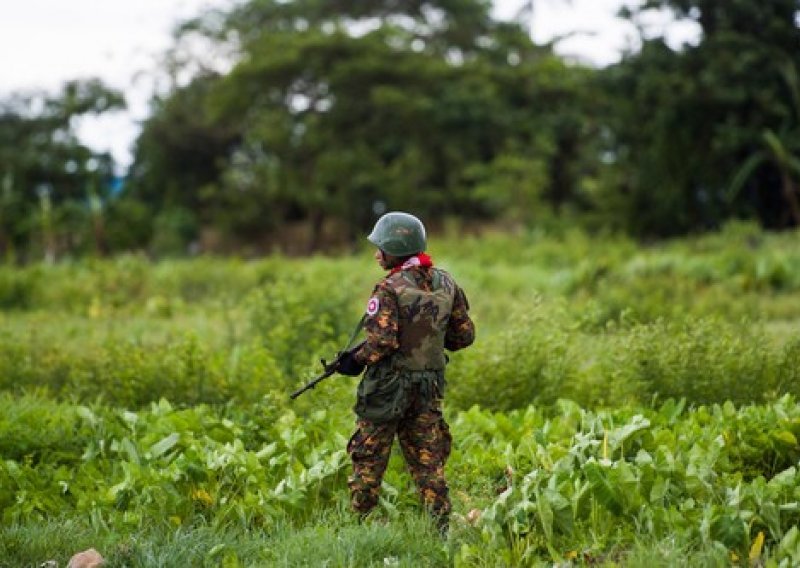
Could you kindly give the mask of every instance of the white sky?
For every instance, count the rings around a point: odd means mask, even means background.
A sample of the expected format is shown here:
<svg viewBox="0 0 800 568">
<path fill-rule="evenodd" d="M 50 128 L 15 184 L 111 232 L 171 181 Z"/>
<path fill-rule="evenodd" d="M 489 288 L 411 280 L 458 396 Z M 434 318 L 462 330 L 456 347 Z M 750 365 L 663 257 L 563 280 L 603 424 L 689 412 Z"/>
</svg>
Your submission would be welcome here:
<svg viewBox="0 0 800 568">
<path fill-rule="evenodd" d="M 123 169 L 131 162 L 130 147 L 139 130 L 138 123 L 148 115 L 147 103 L 154 88 L 154 74 L 160 54 L 172 45 L 170 32 L 177 21 L 196 15 L 206 7 L 230 7 L 232 0 L 4 0 L 0 12 L 0 98 L 16 90 L 43 89 L 55 93 L 65 80 L 98 76 L 110 86 L 123 90 L 128 98 L 129 111 L 98 119 L 88 118 L 79 126 L 79 134 L 86 143 L 99 150 L 110 150 Z M 581 32 L 556 44 L 558 52 L 600 66 L 617 61 L 623 49 L 636 49 L 638 35 L 634 27 L 614 17 L 622 3 L 638 5 L 639 0 L 534 0 L 535 11 L 531 27 L 533 39 L 539 43 L 568 33 Z M 699 36 L 694 24 L 673 24 L 669 26 L 670 43 L 676 46 Z M 495 0 L 495 15 L 500 18 L 512 18 L 522 4 L 522 0 Z M 652 35 L 665 28 L 669 18 L 661 15 L 639 24 Z"/>
</svg>

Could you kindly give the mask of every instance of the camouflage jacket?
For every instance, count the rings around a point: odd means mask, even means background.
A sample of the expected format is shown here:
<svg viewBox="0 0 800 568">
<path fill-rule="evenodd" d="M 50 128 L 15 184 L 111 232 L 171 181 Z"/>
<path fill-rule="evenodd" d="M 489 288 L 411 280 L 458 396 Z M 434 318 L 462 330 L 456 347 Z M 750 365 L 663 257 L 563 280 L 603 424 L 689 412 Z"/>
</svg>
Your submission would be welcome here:
<svg viewBox="0 0 800 568">
<path fill-rule="evenodd" d="M 368 303 L 364 328 L 366 332 L 366 343 L 354 353 L 356 360 L 369 366 L 391 359 L 393 367 L 406 370 L 443 370 L 445 365 L 444 349 L 455 351 L 471 345 L 476 331 L 468 313 L 469 307 L 465 294 L 446 271 L 430 267 L 414 266 L 389 275 L 377 284 Z"/>
</svg>

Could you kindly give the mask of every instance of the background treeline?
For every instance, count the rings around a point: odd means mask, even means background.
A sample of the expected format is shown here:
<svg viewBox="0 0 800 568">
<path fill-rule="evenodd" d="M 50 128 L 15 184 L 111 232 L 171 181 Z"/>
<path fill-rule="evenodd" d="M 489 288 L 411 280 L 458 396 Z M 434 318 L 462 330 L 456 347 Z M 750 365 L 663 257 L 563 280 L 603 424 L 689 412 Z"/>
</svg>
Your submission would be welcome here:
<svg viewBox="0 0 800 568">
<path fill-rule="evenodd" d="M 75 135 L 75 120 L 84 114 L 110 112 L 125 104 L 121 96 L 96 81 L 70 82 L 56 95 L 20 94 L 0 103 L 0 254 L 9 261 L 136 249 L 160 255 L 191 251 L 304 252 L 349 245 L 386 209 L 412 209 L 434 227 L 448 228 L 455 218 L 468 225 L 580 225 L 589 230 L 622 231 L 638 237 L 661 237 L 716 228 L 733 218 L 751 218 L 774 230 L 800 224 L 800 79 L 800 35 L 797 0 L 650 0 L 619 15 L 636 21 L 646 10 L 663 9 L 698 23 L 702 31 L 696 45 L 670 48 L 662 37 L 643 38 L 641 50 L 626 54 L 620 63 L 599 70 L 563 59 L 548 45 L 533 44 L 527 30 L 529 11 L 512 21 L 495 21 L 486 0 L 400 0 L 364 2 L 251 0 L 223 12 L 210 12 L 180 26 L 163 68 L 173 85 L 152 101 L 152 112 L 136 142 L 133 162 L 122 183 L 114 183 L 114 162 L 82 145 Z"/>
</svg>

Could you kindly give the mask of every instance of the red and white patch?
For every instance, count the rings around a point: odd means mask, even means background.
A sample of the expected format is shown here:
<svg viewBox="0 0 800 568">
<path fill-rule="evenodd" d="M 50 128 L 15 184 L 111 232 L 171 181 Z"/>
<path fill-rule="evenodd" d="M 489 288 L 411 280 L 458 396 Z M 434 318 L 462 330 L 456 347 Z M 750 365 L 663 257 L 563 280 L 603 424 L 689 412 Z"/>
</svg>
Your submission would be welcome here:
<svg viewBox="0 0 800 568">
<path fill-rule="evenodd" d="M 379 311 L 380 305 L 379 299 L 376 297 L 372 297 L 368 302 L 366 312 L 368 316 L 373 316 Z"/>
</svg>

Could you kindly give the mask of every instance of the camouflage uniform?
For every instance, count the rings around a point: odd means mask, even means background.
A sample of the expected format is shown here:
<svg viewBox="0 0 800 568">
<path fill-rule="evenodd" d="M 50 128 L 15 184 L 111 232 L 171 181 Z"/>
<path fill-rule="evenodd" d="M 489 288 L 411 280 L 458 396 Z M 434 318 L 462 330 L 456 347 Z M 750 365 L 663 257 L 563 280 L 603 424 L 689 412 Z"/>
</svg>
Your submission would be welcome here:
<svg viewBox="0 0 800 568">
<path fill-rule="evenodd" d="M 394 436 L 398 437 L 404 457 L 425 506 L 438 519 L 441 527 L 446 525 L 451 506 L 443 468 L 450 453 L 451 435 L 442 414 L 441 401 L 444 389 L 445 348 L 454 351 L 468 346 L 474 341 L 474 326 L 468 314 L 468 303 L 463 292 L 447 272 L 429 267 L 404 265 L 404 269 L 392 273 L 377 285 L 369 302 L 365 321 L 366 341 L 354 354 L 355 361 L 368 365 L 367 372 L 359 385 L 356 412 L 358 416 L 357 429 L 346 447 L 353 463 L 353 474 L 349 479 L 352 507 L 364 516 L 377 504 L 381 481 L 387 465 Z"/>
</svg>

